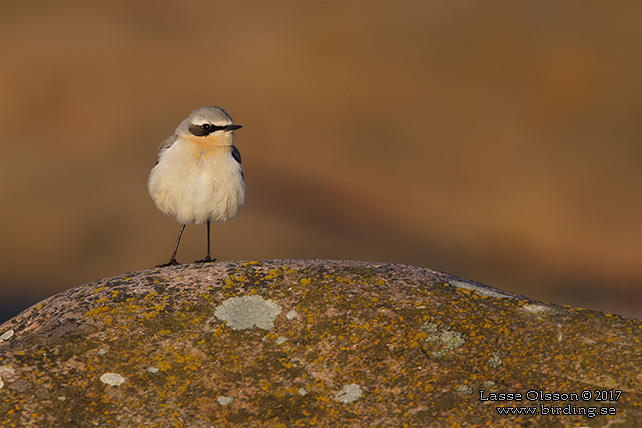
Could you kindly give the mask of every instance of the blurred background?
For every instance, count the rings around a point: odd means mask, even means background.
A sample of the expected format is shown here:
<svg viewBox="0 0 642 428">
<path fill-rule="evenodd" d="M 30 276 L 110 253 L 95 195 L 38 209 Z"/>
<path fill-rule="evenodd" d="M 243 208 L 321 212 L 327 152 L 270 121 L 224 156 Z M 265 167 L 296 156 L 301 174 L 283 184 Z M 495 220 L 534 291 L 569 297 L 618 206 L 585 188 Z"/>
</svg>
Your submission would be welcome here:
<svg viewBox="0 0 642 428">
<path fill-rule="evenodd" d="M 297 258 L 354 259 L 402 263 L 441 270 L 541 300 L 642 317 L 642 49 L 641 2 L 614 2 L 322 1 L 166 1 L 42 2 L 1 0 L 0 9 L 0 321 L 8 319 L 35 302 L 66 289 L 102 278 L 150 268 L 169 259 L 180 225 L 156 209 L 145 187 L 159 145 L 195 107 L 220 105 L 244 128 L 236 133 L 236 143 L 242 154 L 248 190 L 247 203 L 235 220 L 213 227 L 213 255 L 222 260 Z M 205 226 L 188 226 L 177 258 L 188 263 L 205 255 Z"/>
</svg>

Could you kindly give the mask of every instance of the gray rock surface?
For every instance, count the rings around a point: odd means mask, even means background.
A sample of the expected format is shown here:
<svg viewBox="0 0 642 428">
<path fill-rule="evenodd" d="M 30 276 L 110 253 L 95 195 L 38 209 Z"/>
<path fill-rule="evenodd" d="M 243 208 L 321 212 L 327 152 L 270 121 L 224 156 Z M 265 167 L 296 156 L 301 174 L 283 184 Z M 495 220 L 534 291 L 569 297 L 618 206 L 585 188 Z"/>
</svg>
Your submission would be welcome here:
<svg viewBox="0 0 642 428">
<path fill-rule="evenodd" d="M 192 427 L 265 425 L 272 426 L 470 426 L 642 426 L 642 322 L 604 313 L 543 303 L 429 269 L 382 263 L 312 260 L 227 262 L 160 268 L 97 281 L 64 292 L 43 301 L 0 326 L 0 423 L 4 426 L 31 427 L 188 426 Z M 516 406 L 535 410 L 538 414 L 501 414 Z"/>
</svg>

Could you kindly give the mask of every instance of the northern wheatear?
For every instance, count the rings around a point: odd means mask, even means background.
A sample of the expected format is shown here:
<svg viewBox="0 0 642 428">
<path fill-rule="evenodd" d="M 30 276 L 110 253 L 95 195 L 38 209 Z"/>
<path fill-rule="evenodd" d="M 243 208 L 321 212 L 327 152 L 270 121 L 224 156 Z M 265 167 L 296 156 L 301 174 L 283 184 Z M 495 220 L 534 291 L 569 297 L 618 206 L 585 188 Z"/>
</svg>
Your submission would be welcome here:
<svg viewBox="0 0 642 428">
<path fill-rule="evenodd" d="M 207 256 L 201 262 L 213 261 L 210 255 L 210 222 L 224 222 L 235 216 L 244 203 L 246 192 L 239 150 L 234 145 L 234 131 L 240 128 L 223 109 L 213 106 L 205 106 L 194 111 L 179 124 L 174 134 L 161 143 L 158 152 L 158 160 L 149 177 L 148 190 L 157 207 L 164 213 L 175 218 L 182 225 L 171 257 L 167 265 L 177 264 L 176 255 L 182 234 L 187 224 L 207 224 Z"/>
</svg>

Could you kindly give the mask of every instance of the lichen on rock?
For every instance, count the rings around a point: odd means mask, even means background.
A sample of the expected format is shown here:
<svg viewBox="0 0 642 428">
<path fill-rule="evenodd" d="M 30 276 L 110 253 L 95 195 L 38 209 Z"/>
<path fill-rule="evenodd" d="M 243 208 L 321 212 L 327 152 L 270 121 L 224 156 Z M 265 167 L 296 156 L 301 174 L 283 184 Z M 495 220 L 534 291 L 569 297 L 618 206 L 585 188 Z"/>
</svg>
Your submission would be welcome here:
<svg viewBox="0 0 642 428">
<path fill-rule="evenodd" d="M 22 427 L 59 426 L 188 426 L 192 427 L 264 425 L 273 426 L 487 426 L 642 426 L 642 322 L 614 315 L 533 301 L 527 298 L 433 270 L 393 264 L 318 260 L 278 260 L 272 261 L 222 262 L 159 268 L 106 279 L 65 291 L 33 306 L 0 327 L 0 425 Z M 590 417 L 579 414 L 498 415 L 497 406 L 567 406 L 613 408 L 617 413 Z M 592 393 L 592 401 L 566 402 L 552 401 L 493 402 L 479 399 L 482 394 L 514 392 Z M 619 395 L 596 401 L 596 391 L 620 391 Z"/>
<path fill-rule="evenodd" d="M 231 327 L 237 330 L 242 330 L 257 327 L 266 330 L 271 330 L 274 326 L 274 322 L 281 312 L 281 308 L 279 304 L 270 300 L 266 300 L 260 296 L 256 295 L 230 298 L 224 301 L 214 312 L 216 318 L 227 323 Z"/>
</svg>

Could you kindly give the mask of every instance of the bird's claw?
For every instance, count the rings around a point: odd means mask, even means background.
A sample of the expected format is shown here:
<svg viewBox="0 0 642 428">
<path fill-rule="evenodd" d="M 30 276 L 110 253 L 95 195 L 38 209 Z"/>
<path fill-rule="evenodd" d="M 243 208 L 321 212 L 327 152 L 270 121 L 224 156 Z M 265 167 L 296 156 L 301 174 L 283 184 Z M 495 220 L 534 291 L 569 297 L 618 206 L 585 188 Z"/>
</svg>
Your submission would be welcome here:
<svg viewBox="0 0 642 428">
<path fill-rule="evenodd" d="M 164 267 L 178 265 L 182 264 L 180 263 L 174 258 L 173 258 L 169 260 L 169 262 L 155 266 L 158 267 Z"/>
</svg>

